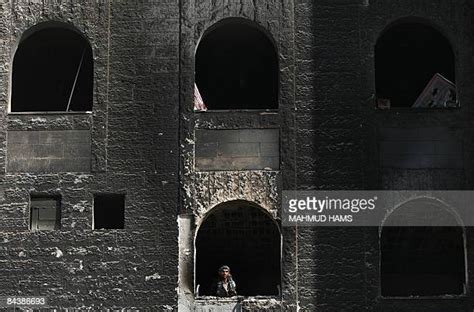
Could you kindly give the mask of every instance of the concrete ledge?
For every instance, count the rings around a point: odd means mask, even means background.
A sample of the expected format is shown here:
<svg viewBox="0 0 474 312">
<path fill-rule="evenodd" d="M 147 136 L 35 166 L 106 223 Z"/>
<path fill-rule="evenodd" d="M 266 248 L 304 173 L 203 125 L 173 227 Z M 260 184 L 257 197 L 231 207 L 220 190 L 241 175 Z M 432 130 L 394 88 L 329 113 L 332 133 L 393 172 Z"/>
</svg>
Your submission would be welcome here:
<svg viewBox="0 0 474 312">
<path fill-rule="evenodd" d="M 208 296 L 195 299 L 194 304 L 194 311 L 209 312 L 207 311 L 216 312 L 224 312 L 231 311 L 235 312 L 244 311 L 270 311 L 274 309 L 279 311 L 281 307 L 281 298 L 276 297 L 258 296 L 250 296 L 248 297 L 240 296 L 228 298 L 221 298 Z"/>
</svg>

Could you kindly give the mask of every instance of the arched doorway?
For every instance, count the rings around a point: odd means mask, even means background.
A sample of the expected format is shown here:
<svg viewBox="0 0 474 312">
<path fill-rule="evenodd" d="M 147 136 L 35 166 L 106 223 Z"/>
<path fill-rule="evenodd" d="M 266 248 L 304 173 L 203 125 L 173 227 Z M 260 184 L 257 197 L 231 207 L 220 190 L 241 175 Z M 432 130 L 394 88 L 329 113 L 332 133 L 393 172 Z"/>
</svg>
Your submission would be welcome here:
<svg viewBox="0 0 474 312">
<path fill-rule="evenodd" d="M 196 279 L 196 286 L 199 285 L 199 295 L 215 295 L 212 290 L 212 286 L 217 276 L 217 270 L 223 264 L 230 266 L 233 277 L 237 284 L 238 295 L 250 296 L 261 295 L 278 295 L 281 282 L 281 236 L 278 225 L 266 211 L 257 205 L 246 201 L 236 200 L 220 204 L 211 210 L 202 223 L 198 230 L 195 241 L 196 257 L 195 261 Z"/>
</svg>

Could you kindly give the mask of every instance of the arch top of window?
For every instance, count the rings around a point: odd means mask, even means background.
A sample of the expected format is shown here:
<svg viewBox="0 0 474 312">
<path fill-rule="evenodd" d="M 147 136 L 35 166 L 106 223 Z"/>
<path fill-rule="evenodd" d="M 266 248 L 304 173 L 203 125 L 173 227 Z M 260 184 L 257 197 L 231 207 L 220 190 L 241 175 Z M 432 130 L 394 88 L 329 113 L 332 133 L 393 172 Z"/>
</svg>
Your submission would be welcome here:
<svg viewBox="0 0 474 312">
<path fill-rule="evenodd" d="M 92 48 L 87 38 L 73 26 L 67 23 L 55 21 L 45 21 L 37 24 L 24 31 L 12 56 L 12 69 L 11 73 L 9 114 L 86 114 L 92 111 L 93 93 L 93 57 Z"/>
<path fill-rule="evenodd" d="M 274 50 L 278 53 L 278 46 L 275 39 L 269 31 L 264 27 L 258 23 L 252 20 L 246 18 L 240 17 L 226 17 L 216 22 L 211 25 L 203 32 L 198 41 L 195 48 L 197 52 L 199 45 L 204 38 L 215 30 L 223 26 L 232 24 L 237 25 L 242 25 L 250 27 L 255 29 L 262 33 L 272 44 Z"/>
<path fill-rule="evenodd" d="M 55 28 L 59 28 L 73 32 L 82 38 L 89 43 L 89 39 L 77 28 L 72 24 L 66 22 L 54 20 L 48 21 L 43 21 L 36 24 L 26 29 L 22 34 L 18 42 L 17 49 L 19 44 L 23 41 L 27 39 L 32 35 L 39 31 L 47 29 Z"/>
<path fill-rule="evenodd" d="M 203 34 L 196 47 L 195 62 L 194 111 L 274 111 L 278 111 L 279 75 L 279 65 L 277 47 L 273 38 L 267 30 L 253 21 L 242 18 L 231 17 L 223 19 L 209 27 Z"/>
<path fill-rule="evenodd" d="M 378 38 L 374 47 L 376 108 L 383 109 L 415 109 L 419 111 L 426 111 L 426 109 L 444 109 L 459 108 L 459 104 L 456 86 L 456 56 L 450 39 L 435 25 L 426 19 L 414 17 L 406 17 L 395 20 L 385 27 Z"/>
<path fill-rule="evenodd" d="M 377 41 L 388 31 L 389 31 L 394 27 L 405 24 L 420 24 L 425 26 L 431 28 L 442 35 L 449 43 L 451 47 L 455 47 L 452 37 L 439 25 L 435 22 L 430 19 L 424 17 L 418 16 L 404 16 L 391 20 L 384 26 L 380 32 L 377 37 Z"/>
</svg>

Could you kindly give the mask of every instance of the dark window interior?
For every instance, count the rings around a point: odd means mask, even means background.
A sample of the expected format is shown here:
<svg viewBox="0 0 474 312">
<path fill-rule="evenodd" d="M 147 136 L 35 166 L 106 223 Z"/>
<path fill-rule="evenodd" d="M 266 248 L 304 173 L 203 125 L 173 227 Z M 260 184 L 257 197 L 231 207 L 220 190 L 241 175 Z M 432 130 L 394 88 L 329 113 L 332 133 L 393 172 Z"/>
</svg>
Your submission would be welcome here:
<svg viewBox="0 0 474 312">
<path fill-rule="evenodd" d="M 124 227 L 125 196 L 120 194 L 103 194 L 94 196 L 94 229 L 123 229 Z"/>
<path fill-rule="evenodd" d="M 39 30 L 22 40 L 15 54 L 13 64 L 11 112 L 41 111 L 92 111 L 93 60 L 91 47 L 88 42 L 79 34 L 71 30 L 54 27 Z"/>
<path fill-rule="evenodd" d="M 255 207 L 246 202 L 234 201 L 217 206 L 206 219 L 200 228 L 196 240 L 196 283 L 199 287 L 199 295 L 214 295 L 212 286 L 217 277 L 218 268 L 222 265 L 226 265 L 230 267 L 233 278 L 237 285 L 237 293 L 244 296 L 257 295 L 279 295 L 278 288 L 281 282 L 280 259 L 280 235 L 278 227 L 269 216 L 262 212 L 261 208 Z"/>
<path fill-rule="evenodd" d="M 441 33 L 429 26 L 419 23 L 403 23 L 392 26 L 382 34 L 375 47 L 375 74 L 377 99 L 389 99 L 392 107 L 411 107 L 415 102 L 433 76 L 437 72 L 455 84 L 455 58 L 449 42 Z"/>
<path fill-rule="evenodd" d="M 435 227 L 420 226 L 400 227 L 387 226 L 383 228 L 381 239 L 381 283 L 383 296 L 426 296 L 449 295 L 458 295 L 463 293 L 465 278 L 464 248 L 462 228 L 457 226 Z"/>
<path fill-rule="evenodd" d="M 276 109 L 278 105 L 278 63 L 277 56 L 274 46 L 267 36 L 255 27 L 238 21 L 226 21 L 205 35 L 198 47 L 196 54 L 196 62 L 195 79 L 207 109 Z"/>
</svg>

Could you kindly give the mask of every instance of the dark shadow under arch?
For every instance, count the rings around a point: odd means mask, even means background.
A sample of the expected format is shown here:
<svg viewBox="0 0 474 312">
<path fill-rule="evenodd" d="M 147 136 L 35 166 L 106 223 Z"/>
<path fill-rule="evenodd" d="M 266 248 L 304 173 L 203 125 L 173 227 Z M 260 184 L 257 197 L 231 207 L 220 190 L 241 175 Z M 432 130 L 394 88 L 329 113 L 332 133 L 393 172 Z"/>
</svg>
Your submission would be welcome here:
<svg viewBox="0 0 474 312">
<path fill-rule="evenodd" d="M 212 286 L 217 276 L 217 269 L 224 264 L 230 266 L 233 277 L 237 284 L 238 295 L 250 296 L 259 295 L 278 295 L 281 282 L 281 235 L 278 226 L 272 218 L 257 205 L 244 201 L 231 201 L 219 205 L 212 209 L 198 230 L 195 241 L 196 255 L 196 285 L 199 285 L 199 295 L 214 295 Z"/>
<path fill-rule="evenodd" d="M 32 27 L 23 34 L 13 59 L 12 73 L 11 112 L 62 111 L 92 111 L 93 65 L 92 49 L 88 41 L 68 24 L 57 22 L 45 22 Z"/>
<path fill-rule="evenodd" d="M 448 39 L 438 30 L 422 19 L 406 18 L 393 23 L 386 28 L 378 39 L 375 48 L 375 69 L 376 91 L 377 98 L 389 99 L 392 107 L 411 107 L 415 102 L 430 80 L 437 72 L 455 84 L 455 55 Z"/>
<path fill-rule="evenodd" d="M 205 103 L 209 109 L 278 109 L 278 55 L 274 44 L 267 34 L 262 31 L 255 23 L 241 18 L 229 18 L 221 21 L 212 26 L 204 35 L 197 48 L 195 66 L 195 80 Z"/>
<path fill-rule="evenodd" d="M 432 209 L 433 213 L 444 219 L 449 218 L 444 222 L 449 226 L 395 226 L 407 215 L 411 213 L 410 219 L 416 215 L 409 211 L 422 202 L 410 203 L 395 210 L 393 214 L 389 216 L 381 230 L 380 243 L 380 252 L 381 292 L 382 296 L 392 296 L 399 297 L 422 296 L 459 295 L 464 293 L 466 284 L 465 244 L 463 227 L 459 225 L 458 221 L 455 216 L 435 203 L 430 206 L 428 201 L 423 201 L 423 215 L 426 208 Z M 405 214 L 404 209 L 408 209 Z"/>
</svg>

